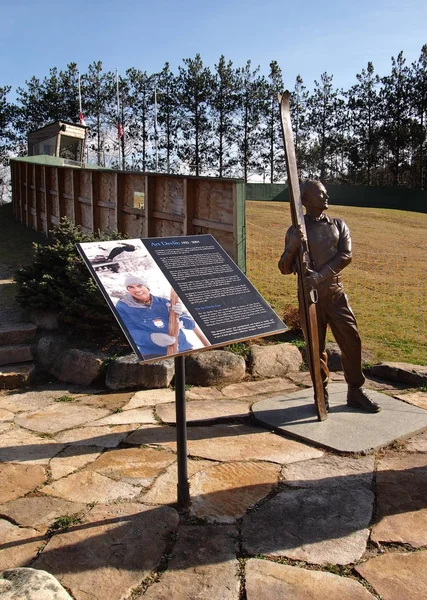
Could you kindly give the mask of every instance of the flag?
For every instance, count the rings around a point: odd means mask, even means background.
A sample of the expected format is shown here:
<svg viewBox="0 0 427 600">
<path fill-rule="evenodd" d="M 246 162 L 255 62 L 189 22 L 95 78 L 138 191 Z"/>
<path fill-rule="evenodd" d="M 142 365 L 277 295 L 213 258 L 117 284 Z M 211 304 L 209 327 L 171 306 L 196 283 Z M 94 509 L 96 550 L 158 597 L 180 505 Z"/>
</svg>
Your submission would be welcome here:
<svg viewBox="0 0 427 600">
<path fill-rule="evenodd" d="M 80 112 L 79 115 L 79 119 L 80 125 L 85 126 L 86 126 L 86 123 L 82 112 Z"/>
<path fill-rule="evenodd" d="M 119 121 L 117 126 L 118 134 L 119 139 L 122 139 L 124 136 L 124 131 L 122 126 L 120 122 Z"/>
</svg>

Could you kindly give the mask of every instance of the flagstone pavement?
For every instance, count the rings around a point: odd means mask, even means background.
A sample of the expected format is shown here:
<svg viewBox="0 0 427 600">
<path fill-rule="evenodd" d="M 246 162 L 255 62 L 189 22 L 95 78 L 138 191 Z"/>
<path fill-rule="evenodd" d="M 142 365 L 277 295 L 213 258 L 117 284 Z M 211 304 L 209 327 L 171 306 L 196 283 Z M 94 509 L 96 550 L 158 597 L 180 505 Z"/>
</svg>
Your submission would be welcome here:
<svg viewBox="0 0 427 600">
<path fill-rule="evenodd" d="M 187 511 L 176 510 L 176 434 L 173 415 L 174 391 L 165 389 L 123 393 L 50 385 L 22 391 L 0 391 L 0 571 L 24 566 L 46 571 L 54 576 L 75 600 L 205 599 L 214 600 L 314 599 L 343 600 L 425 600 L 427 596 L 427 431 L 367 455 L 335 453 L 285 437 L 254 421 L 250 405 L 269 394 L 296 388 L 291 381 L 278 379 L 265 382 L 248 382 L 221 389 L 190 388 L 187 392 L 188 440 L 188 470 L 192 503 Z M 427 407 L 427 393 L 383 386 L 387 393 L 423 408 Z"/>
</svg>

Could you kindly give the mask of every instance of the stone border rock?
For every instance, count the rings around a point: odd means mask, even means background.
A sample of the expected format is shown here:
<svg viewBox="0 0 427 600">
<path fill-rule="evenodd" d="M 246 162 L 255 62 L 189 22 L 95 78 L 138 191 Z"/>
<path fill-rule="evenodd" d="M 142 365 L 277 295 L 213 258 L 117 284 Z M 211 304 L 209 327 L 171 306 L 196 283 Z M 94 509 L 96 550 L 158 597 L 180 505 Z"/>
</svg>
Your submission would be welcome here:
<svg viewBox="0 0 427 600">
<path fill-rule="evenodd" d="M 109 389 L 116 391 L 122 390 L 166 388 L 173 384 L 174 372 L 174 360 L 169 358 L 147 363 L 140 362 L 134 353 L 112 360 L 104 353 L 72 348 L 64 335 L 49 332 L 40 335 L 35 343 L 33 350 L 38 373 L 45 373 L 63 382 L 85 385 L 104 385 Z M 249 355 L 246 363 L 243 357 L 228 350 L 213 349 L 206 351 L 186 355 L 186 383 L 191 385 L 220 387 L 250 379 L 260 379 L 283 378 L 302 369 L 304 364 L 302 354 L 295 345 L 288 343 L 265 345 L 252 344 L 249 348 Z M 403 363 L 383 363 L 370 367 L 368 371 L 371 376 L 393 381 L 400 381 L 416 387 L 427 385 L 427 366 L 422 366 Z M 331 362 L 331 372 L 340 368 L 340 359 L 336 344 L 328 344 L 327 352 Z M 364 359 L 368 360 L 370 356 L 366 354 Z"/>
</svg>

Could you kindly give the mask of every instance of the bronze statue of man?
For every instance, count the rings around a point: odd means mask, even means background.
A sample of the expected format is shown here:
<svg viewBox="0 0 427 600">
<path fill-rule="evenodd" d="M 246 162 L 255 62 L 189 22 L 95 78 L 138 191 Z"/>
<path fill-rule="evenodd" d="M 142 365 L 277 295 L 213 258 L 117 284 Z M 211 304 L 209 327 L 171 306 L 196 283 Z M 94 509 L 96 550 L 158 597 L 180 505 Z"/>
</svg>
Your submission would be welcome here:
<svg viewBox="0 0 427 600">
<path fill-rule="evenodd" d="M 355 317 L 348 303 L 341 281 L 341 272 L 352 260 L 350 231 L 342 219 L 329 217 L 324 212 L 328 207 L 328 195 L 323 183 L 313 180 L 307 180 L 302 189 L 301 200 L 306 209 L 305 222 L 309 249 L 314 269 L 303 276 L 303 284 L 318 291 L 317 316 L 321 373 L 325 394 L 326 409 L 329 410 L 327 385 L 329 380 L 329 373 L 325 343 L 327 325 L 329 325 L 336 341 L 340 347 L 343 370 L 348 387 L 347 398 L 347 405 L 365 412 L 378 413 L 382 408 L 369 397 L 363 388 L 365 378 L 362 371 L 361 342 Z M 278 265 L 282 274 L 295 273 L 295 261 L 301 241 L 299 232 L 291 225 L 286 234 L 285 248 Z M 301 325 L 306 338 L 306 326 L 301 299 L 299 299 Z"/>
</svg>

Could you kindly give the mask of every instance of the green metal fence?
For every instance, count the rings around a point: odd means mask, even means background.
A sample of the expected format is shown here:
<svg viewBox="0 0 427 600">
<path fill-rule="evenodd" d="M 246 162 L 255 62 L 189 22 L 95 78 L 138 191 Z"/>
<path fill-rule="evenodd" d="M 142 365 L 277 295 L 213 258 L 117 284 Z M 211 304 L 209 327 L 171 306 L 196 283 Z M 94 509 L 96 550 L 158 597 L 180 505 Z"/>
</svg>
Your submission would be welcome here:
<svg viewBox="0 0 427 600">
<path fill-rule="evenodd" d="M 346 185 L 327 185 L 328 193 L 330 197 L 330 204 L 346 206 L 374 207 L 379 208 L 390 208 L 427 213 L 427 192 L 423 190 L 415 190 L 404 188 L 357 186 Z M 287 184 L 276 184 L 246 183 L 246 200 L 269 201 L 280 201 L 285 202 L 289 200 Z"/>
</svg>

